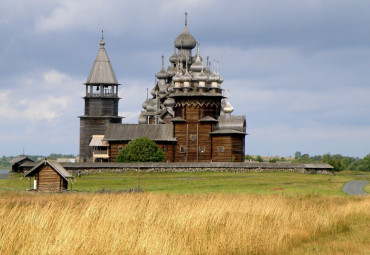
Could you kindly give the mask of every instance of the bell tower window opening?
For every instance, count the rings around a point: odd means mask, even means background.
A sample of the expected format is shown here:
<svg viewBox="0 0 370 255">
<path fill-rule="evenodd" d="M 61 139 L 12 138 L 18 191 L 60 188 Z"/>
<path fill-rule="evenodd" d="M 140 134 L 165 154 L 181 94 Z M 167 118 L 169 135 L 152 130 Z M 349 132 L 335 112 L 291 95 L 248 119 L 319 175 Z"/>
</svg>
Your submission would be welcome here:
<svg viewBox="0 0 370 255">
<path fill-rule="evenodd" d="M 112 92 L 111 88 L 108 88 L 104 86 L 104 95 L 107 96 L 111 96 L 112 94 Z"/>
</svg>

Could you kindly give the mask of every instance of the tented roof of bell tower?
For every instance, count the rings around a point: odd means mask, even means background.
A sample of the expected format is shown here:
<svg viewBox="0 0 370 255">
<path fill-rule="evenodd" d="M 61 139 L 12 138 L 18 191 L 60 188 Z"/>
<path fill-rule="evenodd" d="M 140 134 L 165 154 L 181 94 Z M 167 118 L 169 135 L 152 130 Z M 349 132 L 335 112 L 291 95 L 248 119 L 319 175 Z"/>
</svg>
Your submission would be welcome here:
<svg viewBox="0 0 370 255">
<path fill-rule="evenodd" d="M 109 59 L 106 51 L 104 47 L 105 43 L 103 36 L 100 42 L 100 48 L 97 55 L 86 82 L 86 84 L 118 84 L 116 77 Z"/>
</svg>

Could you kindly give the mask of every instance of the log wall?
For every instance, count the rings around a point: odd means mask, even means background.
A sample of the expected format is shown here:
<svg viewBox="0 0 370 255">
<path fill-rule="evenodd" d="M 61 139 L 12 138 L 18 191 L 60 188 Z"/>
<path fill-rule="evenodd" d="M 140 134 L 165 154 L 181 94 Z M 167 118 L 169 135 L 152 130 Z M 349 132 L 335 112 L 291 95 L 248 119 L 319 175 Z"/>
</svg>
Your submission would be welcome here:
<svg viewBox="0 0 370 255">
<path fill-rule="evenodd" d="M 67 182 L 53 169 L 48 165 L 46 165 L 41 169 L 37 175 L 36 180 L 37 178 L 37 188 L 39 191 L 46 192 L 58 192 L 67 189 Z"/>
</svg>

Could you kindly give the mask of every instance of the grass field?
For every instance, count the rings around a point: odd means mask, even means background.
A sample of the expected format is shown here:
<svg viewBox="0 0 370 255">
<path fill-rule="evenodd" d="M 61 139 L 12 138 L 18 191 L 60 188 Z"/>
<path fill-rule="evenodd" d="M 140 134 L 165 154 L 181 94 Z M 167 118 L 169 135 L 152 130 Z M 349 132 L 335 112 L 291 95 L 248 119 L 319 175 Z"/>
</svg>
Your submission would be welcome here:
<svg viewBox="0 0 370 255">
<path fill-rule="evenodd" d="M 67 194 L 44 194 L 17 192 L 0 192 L 0 254 L 187 254 L 370 254 L 370 196 L 361 197 L 312 195 L 297 195 L 213 194 L 164 194 L 152 193 L 106 194 L 81 193 Z"/>
<path fill-rule="evenodd" d="M 344 183 L 350 180 L 370 180 L 369 173 L 341 172 L 335 176 L 286 173 L 212 173 L 208 172 L 190 173 L 140 173 L 140 186 L 146 191 L 141 193 L 115 193 L 103 194 L 91 192 L 104 190 L 119 191 L 137 187 L 139 178 L 136 172 L 122 174 L 101 174 L 85 175 L 80 178 L 76 177 L 72 193 L 52 194 L 23 192 L 29 185 L 29 179 L 19 179 L 18 174 L 9 179 L 0 179 L 0 254 L 180 254 L 370 254 L 370 196 L 349 196 L 340 191 Z"/>
<path fill-rule="evenodd" d="M 96 191 L 104 189 L 107 190 L 125 190 L 138 187 L 139 181 L 141 186 L 146 192 L 167 193 L 238 193 L 261 194 L 308 194 L 345 195 L 341 190 L 344 183 L 350 180 L 366 180 L 370 181 L 370 173 L 353 172 L 347 171 L 336 173 L 336 176 L 322 175 L 308 175 L 296 173 L 222 173 L 208 172 L 186 173 L 143 173 L 131 172 L 123 174 L 113 173 L 104 173 L 88 175 L 84 175 L 80 178 L 76 177 L 76 182 L 72 185 L 73 191 Z M 5 190 L 24 190 L 29 188 L 29 178 L 20 179 L 20 175 L 14 175 L 13 179 L 0 179 L 0 189 Z M 370 186 L 365 187 L 367 191 Z"/>
</svg>

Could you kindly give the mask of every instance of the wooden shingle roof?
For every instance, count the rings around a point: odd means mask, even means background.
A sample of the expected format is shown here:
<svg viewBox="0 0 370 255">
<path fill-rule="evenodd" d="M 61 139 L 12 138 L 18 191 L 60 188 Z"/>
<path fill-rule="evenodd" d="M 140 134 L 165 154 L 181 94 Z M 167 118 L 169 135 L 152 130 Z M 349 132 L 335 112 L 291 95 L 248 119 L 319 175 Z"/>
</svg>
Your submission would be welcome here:
<svg viewBox="0 0 370 255">
<path fill-rule="evenodd" d="M 105 133 L 104 140 L 107 141 L 130 141 L 142 137 L 146 137 L 154 141 L 176 141 L 176 139 L 173 135 L 173 124 L 159 124 L 155 125 L 147 124 L 109 124 Z"/>
<path fill-rule="evenodd" d="M 100 42 L 100 48 L 97 55 L 86 82 L 86 84 L 118 84 L 116 77 L 109 59 L 106 51 L 104 47 L 105 43 L 103 39 Z"/>
<path fill-rule="evenodd" d="M 69 178 L 74 178 L 71 173 L 70 173 L 58 163 L 53 161 L 46 160 L 42 160 L 29 171 L 30 172 L 25 173 L 24 177 L 31 177 L 35 175 L 39 171 L 42 166 L 47 164 L 55 170 L 61 177 L 67 181 L 68 181 Z"/>
<path fill-rule="evenodd" d="M 23 160 L 27 159 L 32 162 L 33 162 L 33 160 L 28 158 L 28 157 L 24 155 L 19 155 L 21 156 L 18 156 L 9 161 L 9 163 L 11 163 L 13 165 Z"/>
<path fill-rule="evenodd" d="M 229 130 L 231 129 L 246 133 L 245 132 L 246 130 L 246 125 L 245 116 L 219 116 L 218 118 L 218 122 L 216 125 L 216 130 Z"/>
</svg>

